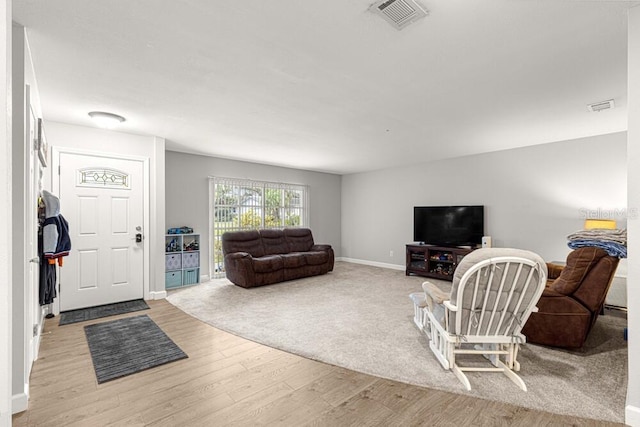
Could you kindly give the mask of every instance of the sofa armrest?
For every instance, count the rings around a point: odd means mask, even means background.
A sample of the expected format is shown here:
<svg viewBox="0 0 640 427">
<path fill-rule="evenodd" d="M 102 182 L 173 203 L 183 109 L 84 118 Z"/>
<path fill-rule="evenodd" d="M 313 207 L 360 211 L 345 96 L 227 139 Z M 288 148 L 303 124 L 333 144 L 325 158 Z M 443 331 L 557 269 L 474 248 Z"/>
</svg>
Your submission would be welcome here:
<svg viewBox="0 0 640 427">
<path fill-rule="evenodd" d="M 253 258 L 249 253 L 243 252 L 233 252 L 225 255 L 224 260 L 226 276 L 230 281 L 239 286 L 247 288 L 255 285 L 255 272 L 253 266 Z"/>
<path fill-rule="evenodd" d="M 237 260 L 245 258 L 252 258 L 252 257 L 249 253 L 245 252 L 234 252 L 225 255 L 225 261 L 226 259 L 233 260 Z"/>
<path fill-rule="evenodd" d="M 334 252 L 331 245 L 325 244 L 315 244 L 308 250 L 311 251 L 316 251 L 327 252 L 328 256 L 329 256 L 328 263 L 328 271 L 332 271 L 334 267 L 334 263 L 335 259 Z"/>
</svg>

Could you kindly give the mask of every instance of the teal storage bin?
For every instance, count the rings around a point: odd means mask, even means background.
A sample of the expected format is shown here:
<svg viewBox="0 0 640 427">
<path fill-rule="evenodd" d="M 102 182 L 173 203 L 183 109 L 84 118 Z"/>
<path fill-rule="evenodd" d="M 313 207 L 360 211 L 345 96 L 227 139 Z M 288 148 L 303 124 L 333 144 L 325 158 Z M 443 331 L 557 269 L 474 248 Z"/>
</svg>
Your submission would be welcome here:
<svg viewBox="0 0 640 427">
<path fill-rule="evenodd" d="M 171 288 L 178 287 L 182 286 L 182 271 L 171 271 L 165 273 L 165 288 Z"/>
<path fill-rule="evenodd" d="M 183 283 L 184 285 L 188 285 L 195 284 L 199 282 L 199 269 L 190 269 L 188 270 L 184 270 L 184 274 Z"/>
</svg>

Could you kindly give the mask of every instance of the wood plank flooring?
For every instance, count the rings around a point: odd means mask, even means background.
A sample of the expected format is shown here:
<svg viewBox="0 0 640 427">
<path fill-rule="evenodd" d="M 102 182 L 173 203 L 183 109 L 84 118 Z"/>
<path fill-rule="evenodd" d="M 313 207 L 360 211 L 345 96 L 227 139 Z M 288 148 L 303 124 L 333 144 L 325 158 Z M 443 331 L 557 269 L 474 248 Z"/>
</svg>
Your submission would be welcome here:
<svg viewBox="0 0 640 427">
<path fill-rule="evenodd" d="M 184 313 L 164 300 L 149 302 L 150 310 L 108 318 L 112 319 L 147 314 L 188 354 L 188 358 L 99 385 L 96 380 L 83 328 L 87 324 L 107 321 L 103 319 L 58 327 L 58 317 L 46 321 L 39 358 L 34 365 L 31 377 L 29 410 L 13 416 L 13 426 L 256 426 L 267 425 L 304 426 L 463 426 L 528 426 L 537 425 L 605 426 L 614 424 L 552 414 L 386 380 L 310 360 L 246 340 L 216 329 Z"/>
</svg>

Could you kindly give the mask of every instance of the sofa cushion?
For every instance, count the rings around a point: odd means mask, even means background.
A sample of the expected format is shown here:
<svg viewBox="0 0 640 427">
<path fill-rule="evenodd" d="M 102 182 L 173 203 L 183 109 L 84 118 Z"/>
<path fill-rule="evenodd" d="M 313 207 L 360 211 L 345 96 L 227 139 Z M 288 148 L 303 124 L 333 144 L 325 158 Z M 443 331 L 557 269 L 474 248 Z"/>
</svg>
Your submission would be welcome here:
<svg viewBox="0 0 640 427">
<path fill-rule="evenodd" d="M 314 244 L 312 233 L 310 229 L 304 228 L 284 228 L 284 234 L 289 247 L 289 252 L 304 252 L 309 251 Z"/>
<path fill-rule="evenodd" d="M 572 295 L 578 288 L 592 267 L 602 258 L 607 256 L 607 252 L 602 249 L 594 247 L 583 247 L 572 251 L 567 257 L 566 265 L 558 277 L 550 287 L 555 291 L 564 295 Z"/>
<path fill-rule="evenodd" d="M 265 255 L 260 233 L 256 230 L 249 230 L 251 231 L 230 232 L 224 233 L 222 237 L 222 247 L 224 255 L 236 252 L 244 252 L 248 253 L 253 257 L 261 257 Z"/>
<path fill-rule="evenodd" d="M 273 229 L 264 229 L 259 231 L 262 238 L 263 248 L 264 246 L 265 255 L 284 254 L 289 252 L 289 248 L 286 240 L 284 234 L 283 230 Z"/>
<path fill-rule="evenodd" d="M 283 269 L 283 261 L 281 255 L 269 255 L 257 258 L 253 258 L 253 268 L 256 273 L 268 273 L 279 270 Z"/>
<path fill-rule="evenodd" d="M 329 257 L 327 251 L 311 251 L 302 253 L 305 259 L 307 265 L 315 265 L 324 264 L 328 262 Z"/>
<path fill-rule="evenodd" d="M 302 267 L 306 265 L 306 261 L 303 253 L 296 252 L 292 253 L 284 254 L 280 255 L 283 261 L 284 268 L 295 268 Z"/>
</svg>

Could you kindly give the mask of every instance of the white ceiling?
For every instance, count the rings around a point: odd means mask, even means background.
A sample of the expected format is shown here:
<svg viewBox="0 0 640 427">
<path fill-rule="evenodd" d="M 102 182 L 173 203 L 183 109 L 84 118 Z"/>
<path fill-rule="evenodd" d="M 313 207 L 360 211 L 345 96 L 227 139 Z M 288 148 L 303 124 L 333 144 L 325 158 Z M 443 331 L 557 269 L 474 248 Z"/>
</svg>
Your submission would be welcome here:
<svg viewBox="0 0 640 427">
<path fill-rule="evenodd" d="M 86 113 L 93 110 L 108 111 L 127 117 L 121 131 L 167 138 L 167 149 L 291 167 L 343 174 L 615 132 L 627 129 L 627 9 L 639 3 L 624 1 L 495 0 L 422 0 L 430 15 L 399 32 L 369 10 L 371 0 L 276 1 L 146 0 L 13 0 L 14 20 L 27 27 L 45 120 L 92 126 Z M 613 98 L 617 108 L 599 113 L 587 113 L 586 104 Z"/>
</svg>

